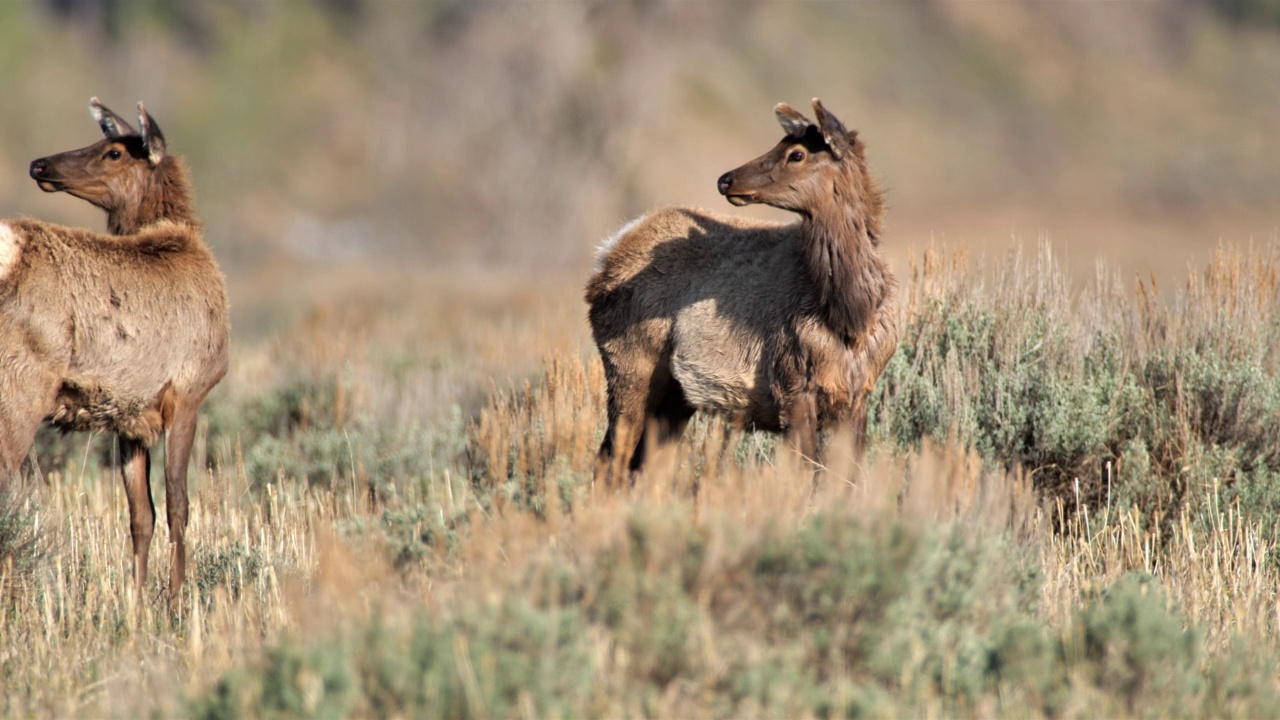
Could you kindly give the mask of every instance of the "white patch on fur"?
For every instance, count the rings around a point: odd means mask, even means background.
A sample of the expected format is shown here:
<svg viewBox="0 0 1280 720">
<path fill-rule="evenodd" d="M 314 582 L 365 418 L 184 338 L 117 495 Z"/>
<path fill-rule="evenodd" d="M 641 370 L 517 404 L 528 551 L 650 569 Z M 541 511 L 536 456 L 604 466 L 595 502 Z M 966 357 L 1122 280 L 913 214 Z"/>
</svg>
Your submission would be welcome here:
<svg viewBox="0 0 1280 720">
<path fill-rule="evenodd" d="M 606 238 L 598 247 L 595 256 L 593 271 L 597 273 L 602 270 L 605 258 L 611 253 L 618 242 L 638 226 L 647 218 L 647 214 L 632 219 Z"/>
<path fill-rule="evenodd" d="M 19 237 L 8 224 L 0 222 L 0 279 L 4 279 L 17 263 L 21 255 L 22 245 Z"/>
</svg>

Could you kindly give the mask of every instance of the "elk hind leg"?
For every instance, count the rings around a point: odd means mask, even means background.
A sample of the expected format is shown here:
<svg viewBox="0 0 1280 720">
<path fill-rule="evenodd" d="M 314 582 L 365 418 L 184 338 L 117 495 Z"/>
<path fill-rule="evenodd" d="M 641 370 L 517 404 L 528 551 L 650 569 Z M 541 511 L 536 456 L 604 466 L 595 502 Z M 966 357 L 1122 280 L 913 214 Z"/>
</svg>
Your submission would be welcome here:
<svg viewBox="0 0 1280 720">
<path fill-rule="evenodd" d="M 648 453 L 660 450 L 671 444 L 680 440 L 696 409 L 688 403 L 680 383 L 667 372 L 656 373 L 651 384 L 646 413 L 647 421 L 633 457 L 631 471 L 638 471 L 642 466 Z"/>
<path fill-rule="evenodd" d="M 620 483 L 625 475 L 638 468 L 643 459 L 642 447 L 646 420 L 649 391 L 657 363 L 636 363 L 634 357 L 625 371 L 621 370 L 610 355 L 602 354 L 608 392 L 607 403 L 608 425 L 597 458 L 595 478 L 607 485 Z"/>
<path fill-rule="evenodd" d="M 617 397 L 610 393 L 608 426 L 597 457 L 596 478 L 609 486 L 620 481 L 627 470 L 636 468 L 638 449 L 643 440 L 645 418 L 643 400 L 635 396 Z"/>
</svg>

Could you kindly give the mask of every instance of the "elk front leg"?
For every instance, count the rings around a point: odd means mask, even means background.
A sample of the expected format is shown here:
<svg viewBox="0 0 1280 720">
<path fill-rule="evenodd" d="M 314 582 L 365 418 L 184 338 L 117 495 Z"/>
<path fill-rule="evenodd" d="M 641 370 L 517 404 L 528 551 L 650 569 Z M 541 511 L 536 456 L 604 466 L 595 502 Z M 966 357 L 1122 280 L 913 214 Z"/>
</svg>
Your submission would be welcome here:
<svg viewBox="0 0 1280 720">
<path fill-rule="evenodd" d="M 792 398 L 787 416 L 786 435 L 789 443 L 802 460 L 811 463 L 817 463 L 818 434 L 817 401 L 812 392 L 800 392 Z"/>
<path fill-rule="evenodd" d="M 145 592 L 149 550 L 154 528 L 155 513 L 149 483 L 149 472 L 150 460 L 148 448 L 141 441 L 121 436 L 118 441 L 122 465 L 122 474 L 129 510 L 134 576 L 138 593 L 138 604 L 142 605 Z"/>
<path fill-rule="evenodd" d="M 186 553 L 185 542 L 185 532 L 188 521 L 187 471 L 197 423 L 196 405 L 177 404 L 166 433 L 165 463 L 166 505 L 172 559 L 170 585 L 171 601 L 176 611 L 179 606 L 179 593 L 184 582 Z"/>
<path fill-rule="evenodd" d="M 868 392 L 863 392 L 855 400 L 851 416 L 851 428 L 854 458 L 855 462 L 860 465 L 865 457 L 867 441 L 868 407 Z"/>
</svg>

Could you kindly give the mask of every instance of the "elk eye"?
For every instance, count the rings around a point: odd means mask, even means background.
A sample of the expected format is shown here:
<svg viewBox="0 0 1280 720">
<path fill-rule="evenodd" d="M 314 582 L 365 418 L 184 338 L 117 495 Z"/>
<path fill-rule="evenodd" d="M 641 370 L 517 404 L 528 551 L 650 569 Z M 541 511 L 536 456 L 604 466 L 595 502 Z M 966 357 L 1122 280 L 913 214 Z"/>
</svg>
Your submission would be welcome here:
<svg viewBox="0 0 1280 720">
<path fill-rule="evenodd" d="M 788 161 L 793 163 L 800 162 L 804 160 L 805 156 L 804 151 L 796 150 L 792 151 L 788 157 Z"/>
<path fill-rule="evenodd" d="M 112 160 L 117 160 L 121 158 L 122 154 L 120 150 L 116 149 L 112 149 L 107 153 L 107 157 Z"/>
</svg>

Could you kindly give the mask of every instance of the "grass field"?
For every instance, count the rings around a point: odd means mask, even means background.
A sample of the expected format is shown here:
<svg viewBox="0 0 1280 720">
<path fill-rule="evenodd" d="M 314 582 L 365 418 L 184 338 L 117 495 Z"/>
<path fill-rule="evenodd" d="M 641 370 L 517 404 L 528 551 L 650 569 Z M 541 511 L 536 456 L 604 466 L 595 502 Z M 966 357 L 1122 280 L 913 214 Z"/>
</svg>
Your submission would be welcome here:
<svg viewBox="0 0 1280 720">
<path fill-rule="evenodd" d="M 95 94 L 126 116 L 141 98 L 191 168 L 207 239 L 228 274 L 234 328 L 232 369 L 204 406 L 192 465 L 188 581 L 178 598 L 167 597 L 167 528 L 158 524 L 147 587 L 128 579 L 128 519 L 111 438 L 41 434 L 22 482 L 0 487 L 0 717 L 620 717 L 1040 716 L 1272 717 L 1280 697 L 1280 245 L 1276 215 L 1280 154 L 1267 125 L 1280 97 L 1277 0 L 1164 3 L 375 2 L 154 3 L 148 0 L 0 3 L 0 88 L 11 107 L 0 129 L 0 213 L 101 228 L 101 212 L 67 196 L 40 194 L 24 172 L 30 159 L 97 139 L 83 104 Z M 817 97 L 861 132 L 890 201 L 885 251 L 898 277 L 901 344 L 872 397 L 869 457 L 856 467 L 835 430 L 816 481 L 774 436 L 744 433 L 703 418 L 627 492 L 592 486 L 590 471 L 604 425 L 603 383 L 581 296 L 594 243 L 630 216 L 663 204 L 725 208 L 714 179 L 777 141 L 772 105 Z"/>
<path fill-rule="evenodd" d="M 878 389 L 866 467 L 853 467 L 833 432 L 827 466 L 814 482 L 773 439 L 702 421 L 628 493 L 591 486 L 590 467 L 603 425 L 602 376 L 571 284 L 524 286 L 507 278 L 440 276 L 424 290 L 348 272 L 343 307 L 315 306 L 260 342 L 239 344 L 232 374 L 206 406 L 194 481 L 189 578 L 175 615 L 165 611 L 162 552 L 140 613 L 126 571 L 127 515 L 104 439 L 44 438 L 36 491 L 8 491 L 0 524 L 4 552 L 0 643 L 5 715 L 189 715 L 712 716 L 779 715 L 1262 716 L 1275 708 L 1280 651 L 1275 491 L 1280 383 L 1275 376 L 1277 251 L 1222 255 L 1169 302 L 1100 274 L 1096 286 L 1074 294 L 1046 247 L 1035 257 L 1015 252 L 988 273 L 970 270 L 963 255 L 932 250 L 902 278 L 903 343 Z"/>
</svg>

